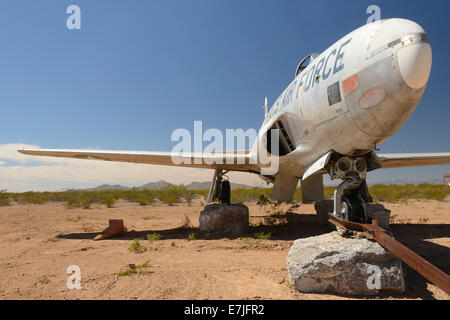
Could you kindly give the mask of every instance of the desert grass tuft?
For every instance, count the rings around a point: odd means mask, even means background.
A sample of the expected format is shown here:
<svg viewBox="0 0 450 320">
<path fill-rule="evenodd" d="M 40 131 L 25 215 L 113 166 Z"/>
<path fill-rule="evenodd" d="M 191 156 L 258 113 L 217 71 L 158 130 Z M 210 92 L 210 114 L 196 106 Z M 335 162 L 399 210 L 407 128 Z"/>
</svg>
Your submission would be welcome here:
<svg viewBox="0 0 450 320">
<path fill-rule="evenodd" d="M 129 246 L 128 250 L 137 253 L 142 253 L 146 251 L 147 251 L 147 247 L 143 245 L 140 243 L 140 239 L 134 239 L 134 240 L 130 246 Z"/>
<path fill-rule="evenodd" d="M 255 233 L 254 236 L 256 238 L 259 240 L 266 240 L 271 238 L 272 234 L 271 232 L 258 232 L 260 233 Z"/>
<path fill-rule="evenodd" d="M 151 243 L 155 241 L 159 240 L 163 237 L 159 234 L 157 233 L 153 233 L 151 234 L 147 234 L 147 240 Z"/>
<path fill-rule="evenodd" d="M 150 266 L 149 265 L 150 261 L 147 261 L 140 265 L 130 264 L 128 266 L 128 270 L 118 272 L 117 275 L 120 276 L 129 276 L 133 274 L 137 274 L 142 271 L 141 270 L 146 268 Z"/>
</svg>

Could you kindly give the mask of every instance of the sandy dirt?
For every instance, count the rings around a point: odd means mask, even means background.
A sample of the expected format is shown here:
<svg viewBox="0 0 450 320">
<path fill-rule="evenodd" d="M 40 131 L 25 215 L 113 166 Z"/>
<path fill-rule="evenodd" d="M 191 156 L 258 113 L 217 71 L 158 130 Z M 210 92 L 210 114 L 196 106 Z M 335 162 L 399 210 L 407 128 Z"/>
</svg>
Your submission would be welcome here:
<svg viewBox="0 0 450 320">
<path fill-rule="evenodd" d="M 312 205 L 301 205 L 293 209 L 289 225 L 267 225 L 264 218 L 269 210 L 248 202 L 251 227 L 248 234 L 237 237 L 199 233 L 198 219 L 203 203 L 199 198 L 190 207 L 186 204 L 141 206 L 133 203 L 117 202 L 112 209 L 97 205 L 90 209 L 67 209 L 64 204 L 26 205 L 16 204 L 0 208 L 0 299 L 349 299 L 449 299 L 448 295 L 404 264 L 406 293 L 397 295 L 383 295 L 371 298 L 342 296 L 327 294 L 303 294 L 295 290 L 287 281 L 286 260 L 289 249 L 295 239 L 323 234 L 330 231 L 321 225 Z M 384 203 L 392 211 L 391 228 L 398 240 L 446 272 L 450 274 L 450 198 L 442 202 L 411 200 L 404 203 Z M 129 231 L 125 236 L 99 241 L 91 240 L 108 225 L 108 219 L 123 219 Z M 81 290 L 69 290 L 65 284 L 69 275 L 65 272 L 69 265 L 78 265 L 81 271 Z M 129 270 L 131 264 L 140 265 L 149 260 L 148 267 L 141 268 L 137 274 L 118 276 L 119 272 Z M 135 238 L 143 238 L 140 243 L 148 248 L 144 253 L 138 253 L 128 250 Z M 270 239 L 261 240 L 255 239 L 254 234 L 262 231 L 273 233 Z M 157 233 L 161 235 L 161 240 L 149 242 L 146 234 Z M 177 229 L 185 223 L 187 216 L 191 222 L 191 227 Z"/>
</svg>

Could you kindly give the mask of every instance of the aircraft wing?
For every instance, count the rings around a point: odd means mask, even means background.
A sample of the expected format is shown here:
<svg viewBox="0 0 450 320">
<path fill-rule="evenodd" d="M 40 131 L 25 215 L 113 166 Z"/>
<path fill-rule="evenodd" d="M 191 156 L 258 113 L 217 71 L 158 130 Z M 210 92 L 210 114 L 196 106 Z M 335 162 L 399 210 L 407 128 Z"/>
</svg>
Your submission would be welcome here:
<svg viewBox="0 0 450 320">
<path fill-rule="evenodd" d="M 204 153 L 176 153 L 168 152 L 124 151 L 94 150 L 76 150 L 54 149 L 23 149 L 18 151 L 23 154 L 30 155 L 81 159 L 123 162 L 138 163 L 159 165 L 172 166 L 179 166 L 197 168 L 222 169 L 227 170 L 251 172 L 259 172 L 258 166 L 252 163 L 250 155 L 248 151 L 240 151 Z"/>
<path fill-rule="evenodd" d="M 381 164 L 382 168 L 392 168 L 403 167 L 418 166 L 439 165 L 443 165 L 450 164 L 450 153 L 413 153 L 403 154 L 399 153 L 397 154 L 377 154 Z"/>
</svg>

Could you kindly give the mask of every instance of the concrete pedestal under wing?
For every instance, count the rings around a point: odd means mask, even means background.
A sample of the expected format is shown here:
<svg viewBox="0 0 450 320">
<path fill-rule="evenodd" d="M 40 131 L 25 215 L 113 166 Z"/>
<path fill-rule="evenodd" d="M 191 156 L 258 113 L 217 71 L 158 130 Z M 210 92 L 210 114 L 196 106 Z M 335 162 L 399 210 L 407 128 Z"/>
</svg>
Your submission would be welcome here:
<svg viewBox="0 0 450 320">
<path fill-rule="evenodd" d="M 242 204 L 233 204 L 229 205 L 219 204 L 208 204 L 200 214 L 199 220 L 200 230 L 210 232 L 219 232 L 223 233 L 240 234 L 246 232 L 249 226 L 249 208 Z"/>
</svg>

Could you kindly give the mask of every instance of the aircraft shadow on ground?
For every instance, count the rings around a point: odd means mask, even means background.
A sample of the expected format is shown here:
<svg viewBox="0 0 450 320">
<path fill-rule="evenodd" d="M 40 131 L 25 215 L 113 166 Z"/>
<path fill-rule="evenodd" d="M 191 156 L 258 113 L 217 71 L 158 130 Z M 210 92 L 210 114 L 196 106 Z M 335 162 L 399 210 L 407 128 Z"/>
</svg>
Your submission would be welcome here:
<svg viewBox="0 0 450 320">
<path fill-rule="evenodd" d="M 246 233 L 237 235 L 218 233 L 210 233 L 201 231 L 196 227 L 183 226 L 176 228 L 160 230 L 155 229 L 138 231 L 132 230 L 123 235 L 106 239 L 101 241 L 147 239 L 148 234 L 159 234 L 162 240 L 188 239 L 191 234 L 195 234 L 195 240 L 211 240 L 249 238 L 258 238 L 255 234 L 263 232 L 266 234 L 271 232 L 270 240 L 283 240 L 288 241 L 320 235 L 332 231 L 332 229 L 321 224 L 316 214 L 293 214 L 289 214 L 288 223 L 268 225 L 263 217 L 251 217 L 251 225 Z M 424 258 L 446 273 L 450 273 L 450 267 L 448 263 L 448 257 L 450 257 L 450 248 L 431 242 L 426 239 L 450 238 L 450 224 L 392 224 L 391 229 L 395 238 L 404 245 Z M 405 294 L 382 294 L 377 297 L 396 297 L 434 299 L 432 293 L 427 288 L 428 281 L 409 266 L 403 263 L 405 275 L 406 289 Z M 85 239 L 92 239 L 100 233 L 73 233 L 57 235 L 57 238 L 80 240 Z"/>
<path fill-rule="evenodd" d="M 450 238 L 450 224 L 394 224 L 390 227 L 394 235 L 395 239 L 446 273 L 450 274 L 450 266 L 448 263 L 450 255 L 450 248 L 430 241 L 427 239 Z M 406 290 L 405 295 L 408 298 L 434 299 L 431 292 L 426 288 L 429 281 L 405 263 L 403 263 L 403 267 L 405 275 Z"/>
<path fill-rule="evenodd" d="M 126 234 L 109 238 L 101 241 L 114 240 L 133 240 L 137 238 L 147 239 L 147 235 L 156 233 L 161 236 L 161 240 L 176 239 L 186 239 L 194 232 L 197 240 L 211 240 L 247 238 L 256 238 L 255 234 L 263 232 L 272 234 L 269 240 L 294 240 L 319 235 L 330 232 L 331 229 L 322 225 L 315 214 L 299 214 L 291 213 L 286 215 L 286 219 L 285 223 L 278 223 L 274 221 L 271 223 L 266 221 L 263 216 L 259 217 L 252 216 L 250 219 L 250 225 L 248 230 L 244 233 L 236 235 L 217 232 L 208 232 L 200 231 L 199 227 L 181 226 L 176 228 L 159 230 L 158 229 L 135 231 L 137 230 L 129 230 Z M 92 239 L 100 233 L 91 233 L 81 233 L 59 234 L 57 238 L 81 240 L 84 239 Z"/>
</svg>

